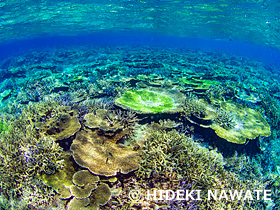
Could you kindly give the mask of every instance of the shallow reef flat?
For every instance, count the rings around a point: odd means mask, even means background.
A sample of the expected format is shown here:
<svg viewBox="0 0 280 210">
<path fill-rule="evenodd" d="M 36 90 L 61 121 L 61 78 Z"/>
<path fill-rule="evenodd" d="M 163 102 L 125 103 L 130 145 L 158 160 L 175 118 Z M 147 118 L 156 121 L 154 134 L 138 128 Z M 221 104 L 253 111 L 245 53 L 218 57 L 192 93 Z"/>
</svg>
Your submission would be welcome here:
<svg viewBox="0 0 280 210">
<path fill-rule="evenodd" d="M 175 48 L 145 47 L 116 47 L 78 47 L 29 52 L 23 55 L 7 58 L 0 63 L 0 161 L 0 208 L 10 209 L 149 209 L 280 209 L 279 191 L 280 187 L 279 129 L 280 111 L 280 80 L 279 69 L 243 57 L 213 52 Z M 271 190 L 271 200 L 222 200 L 207 199 L 207 191 L 212 190 L 227 191 L 232 189 L 240 191 L 255 190 Z M 199 195 L 195 194 L 192 200 L 151 200 L 144 196 L 154 189 L 161 190 L 200 190 L 202 199 L 196 199 Z M 130 192 L 137 192 L 137 199 L 132 199 Z"/>
</svg>

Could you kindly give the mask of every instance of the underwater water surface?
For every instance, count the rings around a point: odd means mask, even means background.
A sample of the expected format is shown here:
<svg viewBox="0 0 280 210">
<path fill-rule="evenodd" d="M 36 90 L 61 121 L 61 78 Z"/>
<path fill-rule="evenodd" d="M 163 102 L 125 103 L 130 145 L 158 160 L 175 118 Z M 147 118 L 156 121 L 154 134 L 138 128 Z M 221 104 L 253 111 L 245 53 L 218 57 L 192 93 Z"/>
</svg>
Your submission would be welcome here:
<svg viewBox="0 0 280 210">
<path fill-rule="evenodd" d="M 5 0 L 0 2 L 0 198 L 0 209 L 159 209 L 280 209 L 280 101 L 279 2 L 250 0 L 230 1 L 151 1 L 63 1 Z"/>
</svg>

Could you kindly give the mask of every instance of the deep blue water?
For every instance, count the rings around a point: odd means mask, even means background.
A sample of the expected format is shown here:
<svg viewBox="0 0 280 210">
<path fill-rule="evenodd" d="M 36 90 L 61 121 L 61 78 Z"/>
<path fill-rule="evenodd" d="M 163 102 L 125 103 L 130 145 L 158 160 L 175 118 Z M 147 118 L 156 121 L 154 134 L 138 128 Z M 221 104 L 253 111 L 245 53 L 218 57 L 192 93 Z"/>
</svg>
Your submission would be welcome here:
<svg viewBox="0 0 280 210">
<path fill-rule="evenodd" d="M 197 49 L 211 51 L 223 52 L 233 54 L 241 57 L 244 56 L 260 61 L 266 64 L 271 64 L 280 67 L 280 49 L 265 47 L 243 42 L 227 40 L 219 40 L 195 38 L 185 38 L 166 36 L 162 36 L 153 34 L 139 33 L 97 33 L 98 34 L 71 36 L 44 36 L 26 39 L 21 41 L 15 40 L 16 41 L 10 40 L 9 42 L 5 42 L 0 45 L 0 59 L 3 59 L 9 56 L 23 53 L 34 49 L 38 50 L 46 48 L 51 48 L 87 45 L 102 46 L 111 45 L 109 46 L 115 45 L 142 46 L 178 47 L 180 48 Z"/>
</svg>

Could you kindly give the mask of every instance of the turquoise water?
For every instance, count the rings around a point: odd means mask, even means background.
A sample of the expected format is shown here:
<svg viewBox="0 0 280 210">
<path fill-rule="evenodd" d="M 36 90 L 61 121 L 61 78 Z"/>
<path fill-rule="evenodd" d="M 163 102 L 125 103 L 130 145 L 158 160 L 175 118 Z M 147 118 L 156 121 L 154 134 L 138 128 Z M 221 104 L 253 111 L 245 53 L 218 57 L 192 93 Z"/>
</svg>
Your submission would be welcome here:
<svg viewBox="0 0 280 210">
<path fill-rule="evenodd" d="M 280 127 L 280 47 L 279 22 L 280 6 L 278 1 L 241 0 L 237 1 L 70 1 L 2 0 L 0 4 L 0 203 L 0 209 L 229 209 L 280 209 Z M 240 194 L 240 199 L 233 199 L 231 189 Z M 210 193 L 217 190 L 217 197 Z M 260 197 L 255 193 L 259 189 Z M 269 195 L 264 194 L 265 189 Z"/>
</svg>

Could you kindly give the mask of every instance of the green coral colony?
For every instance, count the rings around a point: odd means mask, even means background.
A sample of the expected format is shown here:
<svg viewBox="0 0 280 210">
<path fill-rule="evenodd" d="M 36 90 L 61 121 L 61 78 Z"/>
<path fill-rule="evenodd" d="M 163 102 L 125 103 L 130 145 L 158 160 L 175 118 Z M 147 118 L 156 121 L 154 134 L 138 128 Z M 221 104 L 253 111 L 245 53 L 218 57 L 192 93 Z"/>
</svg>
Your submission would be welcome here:
<svg viewBox="0 0 280 210">
<path fill-rule="evenodd" d="M 157 113 L 174 112 L 178 111 L 183 108 L 182 107 L 183 99 L 186 97 L 178 91 L 177 91 L 175 95 L 172 90 L 167 91 L 165 90 L 159 91 L 155 91 L 143 89 L 139 90 L 133 90 L 125 92 L 123 95 L 115 100 L 116 105 L 118 105 L 121 107 L 126 108 L 130 110 L 132 110 L 138 113 L 153 113 L 153 114 Z"/>
<path fill-rule="evenodd" d="M 167 209 L 172 207 L 176 209 L 261 209 L 265 206 L 280 206 L 280 202 L 278 196 L 272 196 L 272 202 L 244 200 L 207 200 L 207 190 L 233 190 L 272 189 L 274 193 L 279 193 L 279 158 L 268 152 L 278 139 L 280 123 L 278 93 L 280 80 L 278 75 L 269 74 L 262 64 L 250 60 L 204 52 L 146 48 L 129 49 L 112 47 L 109 52 L 107 48 L 88 48 L 75 51 L 70 49 L 36 52 L 13 59 L 8 67 L 1 63 L 3 71 L 9 72 L 10 78 L 2 77 L 1 89 L 10 88 L 1 93 L 0 156 L 1 209 L 121 209 Z M 136 200 L 131 200 L 129 196 L 130 190 L 137 190 L 144 194 L 153 189 L 188 190 L 201 190 L 203 200 L 182 201 L 148 200 L 143 196 Z M 275 160 L 266 168 L 261 166 L 267 159 Z M 119 54 L 127 53 L 126 62 L 121 62 Z M 18 60 L 27 60 L 24 68 L 18 66 Z M 255 66 L 257 73 L 242 70 Z M 254 85 L 257 80 L 264 81 L 259 86 Z M 267 92 L 267 88 L 273 90 L 276 96 Z M 66 61 L 61 65 L 60 56 Z M 192 58 L 199 54 L 198 61 Z M 219 69 L 213 63 L 220 63 Z M 94 59 L 103 53 L 99 60 Z M 260 75 L 268 75 L 265 79 Z M 251 151 L 251 157 L 246 153 Z"/>
</svg>

